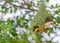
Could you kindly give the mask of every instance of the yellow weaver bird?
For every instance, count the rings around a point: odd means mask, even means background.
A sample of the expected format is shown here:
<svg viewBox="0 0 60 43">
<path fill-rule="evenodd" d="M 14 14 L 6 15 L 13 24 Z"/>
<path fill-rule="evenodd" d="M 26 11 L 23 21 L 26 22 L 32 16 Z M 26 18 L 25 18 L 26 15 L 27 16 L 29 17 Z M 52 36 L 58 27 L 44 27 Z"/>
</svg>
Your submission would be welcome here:
<svg viewBox="0 0 60 43">
<path fill-rule="evenodd" d="M 37 32 L 43 32 L 44 30 L 43 29 L 38 27 L 39 26 L 34 26 L 34 31 Z M 49 25 L 53 23 L 52 21 L 48 21 L 50 22 L 46 22 L 45 25 L 45 30 L 48 30 Z"/>
<path fill-rule="evenodd" d="M 39 28 L 38 26 L 34 26 L 34 31 L 37 32 L 43 32 L 43 29 Z"/>
<path fill-rule="evenodd" d="M 39 6 L 37 14 L 35 15 L 33 19 L 32 18 L 31 26 L 35 32 L 46 32 L 47 29 L 48 31 L 49 26 L 52 22 L 54 17 L 53 16 L 50 12 L 49 14 L 49 12 L 46 8 L 45 3 L 44 5 L 44 0 L 40 0 L 41 4 Z"/>
</svg>

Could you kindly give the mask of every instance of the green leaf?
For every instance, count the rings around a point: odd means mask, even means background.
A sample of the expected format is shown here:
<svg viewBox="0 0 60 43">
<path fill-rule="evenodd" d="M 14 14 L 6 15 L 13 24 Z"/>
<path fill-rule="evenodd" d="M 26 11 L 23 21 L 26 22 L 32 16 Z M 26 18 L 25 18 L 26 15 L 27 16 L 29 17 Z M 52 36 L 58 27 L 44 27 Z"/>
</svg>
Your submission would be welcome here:
<svg viewBox="0 0 60 43">
<path fill-rule="evenodd" d="M 52 32 L 48 32 L 48 36 L 50 36 L 50 33 Z"/>
<path fill-rule="evenodd" d="M 23 19 L 27 22 L 30 20 L 27 19 Z"/>
<path fill-rule="evenodd" d="M 46 43 L 52 43 L 52 41 L 46 41 Z"/>
<path fill-rule="evenodd" d="M 58 4 L 56 4 L 56 7 L 58 7 Z"/>
<path fill-rule="evenodd" d="M 49 0 L 46 0 L 46 2 L 49 2 Z"/>
<path fill-rule="evenodd" d="M 12 8 L 10 8 L 10 13 L 12 13 Z"/>
<path fill-rule="evenodd" d="M 60 13 L 59 12 L 57 9 L 55 12 L 54 10 L 55 14 L 56 14 Z"/>
<path fill-rule="evenodd" d="M 13 0 L 14 2 L 18 2 L 18 0 Z"/>
<path fill-rule="evenodd" d="M 33 2 L 31 0 L 29 4 L 28 3 L 28 8 L 32 7 Z"/>
<path fill-rule="evenodd" d="M 5 15 L 8 11 L 8 7 L 7 9 L 6 5 L 2 5 L 1 9 L 2 7 L 2 10 L 0 12 L 4 13 Z"/>
<path fill-rule="evenodd" d="M 52 6 L 51 4 L 51 8 L 54 8 L 53 4 Z"/>
<path fill-rule="evenodd" d="M 14 1 L 12 0 L 6 0 L 11 3 L 12 2 Z"/>
<path fill-rule="evenodd" d="M 20 24 L 24 19 L 25 17 L 24 16 L 20 18 L 16 18 L 17 20 L 17 24 L 20 25 Z"/>
<path fill-rule="evenodd" d="M 15 14 L 18 8 L 15 6 L 14 7 L 14 10 Z"/>
<path fill-rule="evenodd" d="M 17 36 L 16 29 L 14 28 L 13 27 L 10 31 L 10 32 L 13 36 Z"/>
<path fill-rule="evenodd" d="M 59 24 L 60 22 L 60 17 L 58 17 L 56 18 L 55 19 Z"/>
<path fill-rule="evenodd" d="M 30 3 L 30 7 L 32 7 L 33 2 L 31 0 Z"/>
<path fill-rule="evenodd" d="M 50 33 L 49 34 L 53 32 L 53 28 L 48 28 Z"/>
</svg>

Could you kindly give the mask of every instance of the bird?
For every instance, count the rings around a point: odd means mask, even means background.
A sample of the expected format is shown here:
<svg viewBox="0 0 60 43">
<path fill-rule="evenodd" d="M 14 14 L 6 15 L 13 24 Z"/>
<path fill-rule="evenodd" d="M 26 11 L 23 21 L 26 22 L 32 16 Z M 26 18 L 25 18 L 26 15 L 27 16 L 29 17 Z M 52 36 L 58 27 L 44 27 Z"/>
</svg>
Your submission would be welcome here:
<svg viewBox="0 0 60 43">
<path fill-rule="evenodd" d="M 48 30 L 48 29 L 51 23 L 52 24 L 54 22 L 50 21 L 48 22 L 47 22 L 43 25 L 45 25 L 45 29 L 43 29 L 38 26 L 34 26 L 34 31 L 37 32 L 44 32 L 44 30 Z"/>
<path fill-rule="evenodd" d="M 38 26 L 34 26 L 34 31 L 37 32 L 43 32 L 43 29 L 39 28 Z"/>
<path fill-rule="evenodd" d="M 45 3 L 44 5 L 44 0 L 41 0 L 41 3 L 38 9 L 38 11 L 36 15 L 34 17 L 31 22 L 31 26 L 35 32 L 45 32 L 43 31 L 48 30 L 49 26 L 53 21 L 53 15 L 49 13 L 47 9 L 46 8 Z"/>
</svg>

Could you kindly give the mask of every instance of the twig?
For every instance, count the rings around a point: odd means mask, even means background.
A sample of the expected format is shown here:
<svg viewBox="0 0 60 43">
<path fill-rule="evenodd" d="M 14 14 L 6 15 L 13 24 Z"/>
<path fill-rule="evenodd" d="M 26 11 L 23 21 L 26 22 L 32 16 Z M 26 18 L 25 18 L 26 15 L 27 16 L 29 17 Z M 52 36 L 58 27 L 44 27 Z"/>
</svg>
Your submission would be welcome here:
<svg viewBox="0 0 60 43">
<path fill-rule="evenodd" d="M 7 3 L 13 6 L 14 6 L 24 9 L 28 9 L 32 11 L 38 11 L 36 9 L 32 8 L 25 8 L 24 6 L 20 6 L 10 3 L 6 0 L 5 1 L 5 3 Z"/>
</svg>

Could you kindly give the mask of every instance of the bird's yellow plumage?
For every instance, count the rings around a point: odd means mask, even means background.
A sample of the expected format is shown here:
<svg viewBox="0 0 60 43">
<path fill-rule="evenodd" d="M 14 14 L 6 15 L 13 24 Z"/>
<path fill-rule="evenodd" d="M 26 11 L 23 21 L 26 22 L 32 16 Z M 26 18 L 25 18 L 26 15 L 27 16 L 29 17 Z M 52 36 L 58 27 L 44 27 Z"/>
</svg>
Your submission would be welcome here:
<svg viewBox="0 0 60 43">
<path fill-rule="evenodd" d="M 45 29 L 40 28 L 37 26 L 34 27 L 34 31 L 37 32 L 44 32 L 44 30 L 48 30 L 49 26 L 49 25 L 53 23 L 52 21 L 48 21 L 50 22 L 46 22 L 45 25 Z"/>
<path fill-rule="evenodd" d="M 35 32 L 43 32 L 43 29 L 39 28 L 35 28 Z"/>
</svg>

